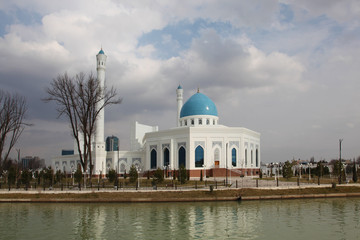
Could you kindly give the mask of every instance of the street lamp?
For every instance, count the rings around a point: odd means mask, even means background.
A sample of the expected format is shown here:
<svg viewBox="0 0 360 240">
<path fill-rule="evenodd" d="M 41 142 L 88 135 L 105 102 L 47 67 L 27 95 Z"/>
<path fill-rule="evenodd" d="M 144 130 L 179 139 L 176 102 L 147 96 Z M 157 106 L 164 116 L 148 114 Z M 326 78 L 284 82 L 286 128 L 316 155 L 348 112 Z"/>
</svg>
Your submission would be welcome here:
<svg viewBox="0 0 360 240">
<path fill-rule="evenodd" d="M 204 172 L 204 178 L 206 178 L 206 166 L 207 165 L 203 164 Z"/>
<path fill-rule="evenodd" d="M 228 143 L 226 143 L 226 186 L 228 183 L 228 171 L 227 173 L 228 169 Z"/>
<path fill-rule="evenodd" d="M 73 169 L 72 174 L 73 184 L 74 186 L 74 175 L 75 171 Z"/>
<path fill-rule="evenodd" d="M 275 182 L 277 179 L 277 166 L 276 168 L 277 163 L 272 164 L 275 166 Z"/>
<path fill-rule="evenodd" d="M 170 164 L 168 165 L 167 174 L 168 179 L 170 175 L 169 174 L 169 170 L 171 174 L 170 168 Z"/>
<path fill-rule="evenodd" d="M 340 185 L 341 183 L 341 178 L 342 172 L 341 165 L 342 167 L 341 160 L 341 146 L 343 139 L 339 139 L 339 178 L 338 180 Z"/>
<path fill-rule="evenodd" d="M 231 162 L 230 167 L 230 184 L 229 182 L 231 188 L 231 182 L 232 184 L 231 177 L 232 167 L 233 167 Z"/>
<path fill-rule="evenodd" d="M 136 165 L 136 169 L 138 174 L 138 190 L 140 187 L 140 174 L 141 170 L 138 165 Z"/>
</svg>

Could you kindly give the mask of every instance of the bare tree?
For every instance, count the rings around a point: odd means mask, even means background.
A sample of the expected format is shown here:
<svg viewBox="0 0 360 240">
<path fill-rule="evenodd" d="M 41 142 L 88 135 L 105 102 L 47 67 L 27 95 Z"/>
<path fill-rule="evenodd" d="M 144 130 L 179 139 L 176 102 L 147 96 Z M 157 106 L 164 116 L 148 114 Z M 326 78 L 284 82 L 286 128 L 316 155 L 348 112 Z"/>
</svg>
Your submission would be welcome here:
<svg viewBox="0 0 360 240">
<path fill-rule="evenodd" d="M 7 160 L 12 149 L 18 140 L 22 133 L 25 127 L 31 125 L 24 122 L 25 115 L 27 110 L 27 107 L 25 98 L 17 94 L 11 94 L 0 89 L 0 163 Z"/>
<path fill-rule="evenodd" d="M 92 154 L 91 155 L 93 137 L 95 130 L 95 124 L 101 110 L 105 107 L 112 104 L 120 104 L 122 100 L 117 97 L 116 90 L 112 87 L 109 91 L 106 87 L 102 88 L 100 83 L 92 73 L 87 76 L 83 73 L 79 73 L 74 77 L 69 77 L 67 73 L 60 75 L 51 82 L 51 87 L 47 88 L 46 91 L 49 96 L 42 100 L 46 102 L 54 101 L 57 105 L 58 117 L 65 116 L 69 122 L 71 130 L 77 144 L 80 161 L 84 172 L 86 172 L 88 164 L 90 165 L 90 179 L 93 171 Z"/>
</svg>

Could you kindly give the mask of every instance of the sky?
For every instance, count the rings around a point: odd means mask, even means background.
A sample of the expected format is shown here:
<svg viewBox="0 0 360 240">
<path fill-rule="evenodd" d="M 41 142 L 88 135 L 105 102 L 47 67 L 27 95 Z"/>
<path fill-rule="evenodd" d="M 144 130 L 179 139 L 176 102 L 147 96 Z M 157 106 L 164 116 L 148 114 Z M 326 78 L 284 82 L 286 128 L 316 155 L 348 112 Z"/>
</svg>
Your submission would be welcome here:
<svg viewBox="0 0 360 240">
<path fill-rule="evenodd" d="M 342 158 L 351 159 L 360 155 L 360 73 L 360 2 L 356 0 L 339 1 L 335 0 L 287 0 L 219 1 L 213 0 L 185 1 L 161 0 L 157 1 L 73 0 L 52 1 L 38 0 L 0 0 L 0 89 L 25 96 L 28 104 L 27 122 L 35 124 L 25 130 L 15 148 L 21 149 L 21 156 L 38 156 L 48 161 L 53 157 L 61 154 L 61 149 L 73 149 L 73 142 L 69 126 L 65 118 L 57 118 L 56 105 L 41 101 L 46 95 L 45 90 L 59 74 L 96 73 L 96 55 L 102 47 L 107 56 L 106 85 L 116 87 L 119 97 L 123 98 L 122 104 L 108 107 L 105 111 L 106 136 L 114 135 L 120 138 L 120 150 L 129 150 L 130 124 L 134 121 L 150 125 L 158 125 L 160 130 L 175 127 L 177 110 L 176 89 L 179 84 L 183 87 L 185 101 L 196 92 L 197 88 L 214 101 L 218 110 L 220 124 L 233 127 L 245 127 L 261 133 L 261 162 L 277 162 L 295 159 L 331 160 L 339 157 L 339 139 L 343 139 L 342 146 Z"/>
</svg>

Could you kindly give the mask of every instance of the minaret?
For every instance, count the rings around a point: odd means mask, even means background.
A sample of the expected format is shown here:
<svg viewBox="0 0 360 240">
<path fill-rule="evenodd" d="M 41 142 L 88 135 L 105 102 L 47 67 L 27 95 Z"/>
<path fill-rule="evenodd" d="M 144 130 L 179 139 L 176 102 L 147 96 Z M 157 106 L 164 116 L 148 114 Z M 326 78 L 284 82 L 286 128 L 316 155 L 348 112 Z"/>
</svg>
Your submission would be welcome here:
<svg viewBox="0 0 360 240">
<path fill-rule="evenodd" d="M 94 165 L 93 174 L 106 174 L 106 153 L 105 149 L 104 126 L 104 108 L 99 113 L 96 121 L 95 128 L 96 126 L 95 135 L 95 141 L 93 145 L 94 154 L 93 163 Z M 97 66 L 97 78 L 100 83 L 100 86 L 103 91 L 105 84 L 105 79 L 106 61 L 107 57 L 102 49 L 101 49 L 96 56 Z M 99 106 L 103 105 L 104 101 L 103 100 L 98 103 L 97 109 L 99 109 Z"/>
<path fill-rule="evenodd" d="M 96 57 L 97 63 L 97 78 L 100 83 L 100 88 L 104 89 L 106 62 L 107 56 L 105 55 L 103 50 L 101 49 L 97 55 Z M 96 123 L 95 143 L 101 142 L 104 142 L 104 109 L 102 109 L 99 114 Z M 104 101 L 100 101 L 99 104 L 100 106 L 104 104 Z"/>
<path fill-rule="evenodd" d="M 183 105 L 183 90 L 181 86 L 182 85 L 179 85 L 176 91 L 177 95 L 177 127 L 180 127 L 180 115 L 181 109 Z"/>
</svg>

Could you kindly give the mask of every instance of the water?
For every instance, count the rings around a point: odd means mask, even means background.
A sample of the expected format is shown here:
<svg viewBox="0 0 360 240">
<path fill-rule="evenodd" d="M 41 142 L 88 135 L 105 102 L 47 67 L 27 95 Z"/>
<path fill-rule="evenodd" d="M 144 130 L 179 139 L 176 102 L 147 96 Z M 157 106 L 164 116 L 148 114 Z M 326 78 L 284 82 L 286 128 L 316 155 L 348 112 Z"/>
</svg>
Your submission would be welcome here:
<svg viewBox="0 0 360 240">
<path fill-rule="evenodd" d="M 320 199 L 269 201 L 235 202 L 176 203 L 116 204 L 43 204 L 17 203 L 11 204 L 0 203 L 0 239 L 293 239 L 360 239 L 360 198 L 340 198 L 338 199 Z"/>
</svg>

